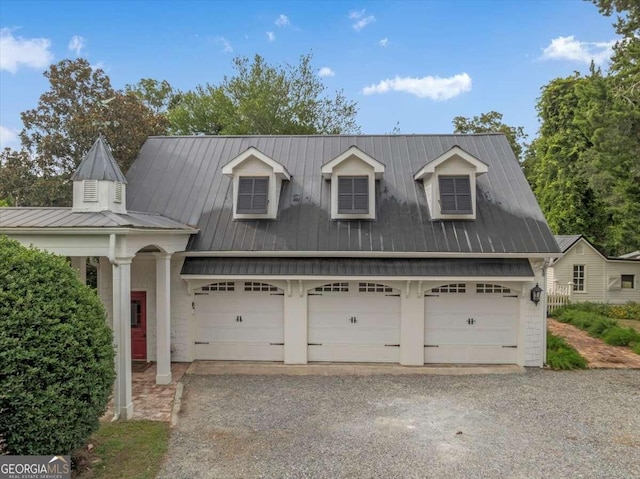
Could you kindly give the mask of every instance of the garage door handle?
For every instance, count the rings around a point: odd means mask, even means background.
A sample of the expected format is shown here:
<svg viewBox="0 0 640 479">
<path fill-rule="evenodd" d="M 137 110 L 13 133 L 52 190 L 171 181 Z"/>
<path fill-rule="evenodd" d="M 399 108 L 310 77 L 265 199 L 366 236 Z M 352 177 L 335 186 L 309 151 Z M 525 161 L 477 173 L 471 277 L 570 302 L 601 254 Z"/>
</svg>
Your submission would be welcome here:
<svg viewBox="0 0 640 479">
<path fill-rule="evenodd" d="M 353 316 L 349 318 L 350 323 L 354 324 L 357 323 L 357 318 L 354 316 Z"/>
</svg>

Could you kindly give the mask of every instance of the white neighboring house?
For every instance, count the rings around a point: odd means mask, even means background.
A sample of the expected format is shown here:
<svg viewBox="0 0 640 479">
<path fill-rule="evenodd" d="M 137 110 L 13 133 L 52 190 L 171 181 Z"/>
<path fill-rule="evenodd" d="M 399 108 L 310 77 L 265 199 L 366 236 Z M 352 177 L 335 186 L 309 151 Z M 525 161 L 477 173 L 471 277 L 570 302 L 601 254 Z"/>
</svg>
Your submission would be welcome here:
<svg viewBox="0 0 640 479">
<path fill-rule="evenodd" d="M 433 363 L 510 364 L 541 367 L 545 361 L 546 298 L 531 294 L 545 289 L 545 264 L 561 253 L 505 136 L 501 134 L 453 135 L 150 137 L 124 178 L 103 139 L 98 139 L 74 176 L 73 208 L 0 208 L 0 231 L 22 242 L 71 257 L 82 277 L 86 257 L 99 257 L 98 290 L 111 318 L 118 353 L 115 414 L 131 416 L 131 359 L 157 361 L 158 383 L 171 381 L 170 361 L 219 360 L 278 361 L 293 365 L 311 362 L 387 362 L 413 366 Z"/>
<path fill-rule="evenodd" d="M 547 287 L 550 294 L 561 289 L 570 289 L 571 301 L 578 302 L 601 302 L 622 304 L 631 301 L 640 302 L 640 259 L 634 259 L 634 253 L 618 257 L 607 257 L 602 254 L 585 238 L 581 235 L 557 235 L 556 239 L 563 254 L 554 260 L 547 269 Z"/>
</svg>

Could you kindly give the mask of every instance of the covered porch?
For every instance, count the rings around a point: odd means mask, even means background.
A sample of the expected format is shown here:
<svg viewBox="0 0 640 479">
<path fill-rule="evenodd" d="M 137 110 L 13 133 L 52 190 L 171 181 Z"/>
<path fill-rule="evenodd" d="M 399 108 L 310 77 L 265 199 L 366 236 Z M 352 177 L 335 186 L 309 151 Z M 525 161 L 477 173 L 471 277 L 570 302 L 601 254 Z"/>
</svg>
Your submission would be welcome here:
<svg viewBox="0 0 640 479">
<path fill-rule="evenodd" d="M 112 412 L 115 418 L 129 419 L 133 417 L 132 374 L 132 336 L 131 267 L 133 259 L 141 252 L 153 255 L 155 262 L 155 279 L 154 304 L 156 329 L 155 340 L 155 384 L 168 386 L 172 381 L 170 333 L 171 287 L 171 259 L 174 253 L 185 249 L 189 236 L 198 230 L 161 216 L 139 213 L 117 214 L 106 212 L 74 212 L 69 208 L 2 208 L 0 212 L 0 234 L 6 234 L 27 247 L 31 246 L 70 258 L 72 267 L 77 271 L 79 279 L 86 284 L 87 258 L 99 258 L 98 271 L 110 268 L 112 301 L 105 305 L 109 315 L 116 355 L 115 360 L 116 378 L 114 389 Z"/>
</svg>

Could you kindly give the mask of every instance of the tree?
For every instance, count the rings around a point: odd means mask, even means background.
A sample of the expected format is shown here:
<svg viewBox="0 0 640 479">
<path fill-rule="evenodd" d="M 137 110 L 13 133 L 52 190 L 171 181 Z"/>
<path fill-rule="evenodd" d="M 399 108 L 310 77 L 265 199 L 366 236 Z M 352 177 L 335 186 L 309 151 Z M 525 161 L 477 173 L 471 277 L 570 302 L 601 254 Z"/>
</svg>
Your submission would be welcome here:
<svg viewBox="0 0 640 479">
<path fill-rule="evenodd" d="M 84 444 L 99 425 L 99 418 L 104 414 L 115 377 L 112 335 L 108 326 L 104 307 L 94 292 L 80 282 L 63 257 L 24 247 L 5 236 L 0 236 L 0 363 L 0 454 L 37 455 L 68 454 Z"/>
<path fill-rule="evenodd" d="M 461 116 L 457 116 L 453 119 L 454 133 L 461 133 L 465 134 L 472 133 L 485 133 L 496 132 L 505 134 L 517 159 L 522 162 L 524 160 L 523 153 L 528 135 L 525 134 L 523 127 L 514 127 L 507 125 L 502 122 L 503 115 L 495 110 L 475 116 L 471 119 Z"/>
<path fill-rule="evenodd" d="M 41 95 L 37 107 L 21 114 L 24 127 L 20 134 L 22 147 L 33 160 L 33 172 L 48 191 L 46 196 L 34 194 L 25 196 L 32 198 L 31 202 L 22 204 L 33 206 L 69 205 L 71 192 L 68 180 L 100 132 L 104 134 L 112 148 L 114 157 L 122 170 L 126 171 L 137 155 L 141 146 L 149 135 L 160 135 L 166 133 L 167 123 L 166 118 L 153 112 L 132 92 L 114 91 L 107 75 L 100 69 L 93 69 L 85 59 L 65 60 L 51 66 L 44 75 L 49 81 L 51 89 Z M 56 188 L 63 188 L 58 193 L 52 193 Z"/>
<path fill-rule="evenodd" d="M 172 132 L 179 134 L 235 134 L 239 135 L 256 134 L 327 134 L 354 133 L 360 131 L 355 119 L 357 112 L 356 103 L 348 101 L 341 90 L 332 97 L 325 94 L 326 88 L 311 65 L 312 54 L 302 55 L 298 65 L 270 65 L 259 55 L 255 55 L 252 63 L 248 58 L 238 57 L 232 61 L 236 74 L 230 77 L 225 76 L 220 85 L 207 84 L 181 95 L 175 106 L 169 109 L 168 115 Z"/>
<path fill-rule="evenodd" d="M 125 85 L 125 92 L 135 94 L 143 103 L 143 104 L 157 115 L 164 114 L 178 102 L 180 98 L 180 93 L 175 91 L 171 85 L 165 80 L 160 81 L 148 78 L 144 78 L 134 85 Z"/>
</svg>

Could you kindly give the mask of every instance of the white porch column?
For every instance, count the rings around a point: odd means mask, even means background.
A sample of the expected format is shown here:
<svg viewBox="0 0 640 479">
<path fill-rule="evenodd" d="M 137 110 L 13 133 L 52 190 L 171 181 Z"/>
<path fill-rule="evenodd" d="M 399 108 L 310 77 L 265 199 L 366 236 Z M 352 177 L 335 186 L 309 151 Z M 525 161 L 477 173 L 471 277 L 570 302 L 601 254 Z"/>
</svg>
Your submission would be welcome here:
<svg viewBox="0 0 640 479">
<path fill-rule="evenodd" d="M 308 339 L 307 332 L 307 293 L 305 285 L 298 281 L 291 281 L 285 289 L 284 304 L 284 364 L 307 364 Z"/>
<path fill-rule="evenodd" d="M 156 384 L 168 384 L 172 382 L 171 362 L 170 339 L 170 285 L 171 263 L 171 254 L 163 253 L 155 253 L 156 261 L 156 338 L 157 342 L 156 349 L 157 371 L 156 380 Z"/>
<path fill-rule="evenodd" d="M 78 275 L 78 279 L 84 284 L 86 284 L 86 257 L 71 257 L 71 264 L 73 269 L 75 269 Z"/>
<path fill-rule="evenodd" d="M 413 281 L 402 288 L 401 299 L 400 352 L 400 364 L 405 365 L 421 366 L 424 365 L 424 341 L 425 305 L 424 294 L 417 281 Z"/>
<path fill-rule="evenodd" d="M 117 260 L 112 266 L 113 274 L 113 320 L 114 340 L 116 348 L 116 378 L 114 396 L 114 414 L 121 419 L 130 419 L 133 412 L 131 370 L 131 283 L 130 278 L 131 258 Z"/>
</svg>

